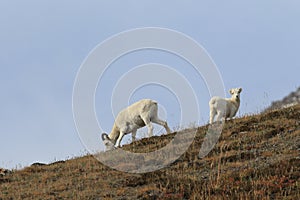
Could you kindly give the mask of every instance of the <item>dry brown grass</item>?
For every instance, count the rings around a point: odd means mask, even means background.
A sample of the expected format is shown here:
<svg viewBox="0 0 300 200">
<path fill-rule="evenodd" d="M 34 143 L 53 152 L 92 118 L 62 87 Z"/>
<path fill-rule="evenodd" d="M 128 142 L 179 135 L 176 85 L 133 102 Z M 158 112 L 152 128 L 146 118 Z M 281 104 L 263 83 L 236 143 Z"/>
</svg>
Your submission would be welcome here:
<svg viewBox="0 0 300 200">
<path fill-rule="evenodd" d="M 26 167 L 26 168 L 0 177 L 0 199 L 198 199 L 300 199 L 300 115 L 300 105 L 289 108 L 252 116 L 247 116 L 227 122 L 218 143 L 204 160 L 197 157 L 205 134 L 208 127 L 206 126 L 197 128 L 196 138 L 187 151 L 175 162 L 168 167 L 158 171 L 142 174 L 130 174 L 113 170 L 103 165 L 90 155 L 48 165 Z M 146 152 L 153 151 L 165 145 L 173 138 L 173 134 L 139 140 L 122 148 L 135 152 Z"/>
</svg>

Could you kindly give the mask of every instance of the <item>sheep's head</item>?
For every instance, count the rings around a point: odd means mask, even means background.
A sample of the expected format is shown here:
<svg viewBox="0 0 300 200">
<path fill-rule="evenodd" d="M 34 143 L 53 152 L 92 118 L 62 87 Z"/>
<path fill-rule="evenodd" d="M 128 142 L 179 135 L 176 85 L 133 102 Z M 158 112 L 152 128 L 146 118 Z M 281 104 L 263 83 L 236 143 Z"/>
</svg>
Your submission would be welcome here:
<svg viewBox="0 0 300 200">
<path fill-rule="evenodd" d="M 240 99 L 240 94 L 242 90 L 242 88 L 235 88 L 233 89 L 232 89 L 229 91 L 232 96 L 233 99 L 237 101 L 241 100 Z"/>
<path fill-rule="evenodd" d="M 113 143 L 106 133 L 103 133 L 101 136 L 101 137 L 106 148 L 106 151 L 115 149 L 115 147 Z"/>
</svg>

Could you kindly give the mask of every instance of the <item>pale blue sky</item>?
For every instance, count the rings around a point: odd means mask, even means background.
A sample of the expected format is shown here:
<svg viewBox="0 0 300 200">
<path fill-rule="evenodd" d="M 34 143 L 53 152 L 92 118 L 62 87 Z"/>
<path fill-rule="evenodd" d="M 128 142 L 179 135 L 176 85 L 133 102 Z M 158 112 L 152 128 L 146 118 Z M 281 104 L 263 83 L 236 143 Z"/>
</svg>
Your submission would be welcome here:
<svg viewBox="0 0 300 200">
<path fill-rule="evenodd" d="M 34 162 L 49 162 L 85 154 L 85 149 L 80 140 L 73 121 L 72 110 L 72 90 L 77 71 L 85 58 L 93 48 L 108 37 L 129 29 L 147 27 L 162 27 L 176 30 L 188 35 L 202 45 L 207 51 L 218 67 L 227 90 L 233 87 L 243 87 L 240 115 L 257 112 L 269 105 L 271 101 L 280 99 L 299 86 L 300 62 L 299 58 L 300 46 L 300 1 L 293 0 L 240 1 L 236 0 L 222 1 L 200 1 L 196 0 L 184 1 L 175 0 L 157 1 L 69 1 L 7 0 L 0 3 L 0 63 L 1 97 L 0 132 L 1 136 L 0 155 L 0 167 L 11 168 L 26 166 Z M 129 56 L 113 64 L 116 68 L 122 65 L 128 68 L 141 64 L 151 62 L 163 63 L 179 68 L 186 64 L 179 58 L 162 52 L 144 51 Z M 153 98 L 157 98 L 166 108 L 171 127 L 179 127 L 177 108 L 166 105 L 168 100 L 163 96 L 152 93 Z M 202 124 L 208 120 L 207 91 L 204 90 L 203 100 L 200 104 Z M 108 133 L 113 122 L 112 113 L 107 113 L 107 117 L 104 121 L 104 128 Z M 102 95 L 107 93 L 99 90 L 96 95 L 96 108 L 103 107 Z M 133 100 L 145 96 L 142 89 L 133 96 Z M 193 80 L 193 72 L 184 72 Z M 199 79 L 199 91 L 205 87 Z M 154 88 L 159 94 L 163 94 L 162 88 Z M 108 95 L 112 86 L 107 86 Z M 111 112 L 109 109 L 102 112 Z"/>
</svg>

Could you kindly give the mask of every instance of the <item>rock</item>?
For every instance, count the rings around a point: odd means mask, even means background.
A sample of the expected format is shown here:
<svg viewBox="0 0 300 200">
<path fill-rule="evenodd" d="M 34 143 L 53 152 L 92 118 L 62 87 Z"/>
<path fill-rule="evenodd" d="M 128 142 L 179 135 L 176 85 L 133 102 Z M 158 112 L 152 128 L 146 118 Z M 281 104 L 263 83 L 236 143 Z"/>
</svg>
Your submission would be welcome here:
<svg viewBox="0 0 300 200">
<path fill-rule="evenodd" d="M 294 106 L 298 104 L 300 104 L 300 86 L 296 91 L 292 92 L 287 96 L 285 97 L 281 100 L 276 101 L 272 102 L 271 106 L 268 107 L 265 111 L 275 110 L 279 109 L 286 108 Z"/>
</svg>

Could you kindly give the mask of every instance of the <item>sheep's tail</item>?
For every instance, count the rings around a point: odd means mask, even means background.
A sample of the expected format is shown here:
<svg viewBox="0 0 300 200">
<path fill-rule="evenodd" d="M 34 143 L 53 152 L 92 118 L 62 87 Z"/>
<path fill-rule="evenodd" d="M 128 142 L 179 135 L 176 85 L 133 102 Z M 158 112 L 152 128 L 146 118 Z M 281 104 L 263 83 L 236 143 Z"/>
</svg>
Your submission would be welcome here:
<svg viewBox="0 0 300 200">
<path fill-rule="evenodd" d="M 212 105 L 216 103 L 216 99 L 214 98 L 212 98 L 209 103 L 211 105 Z"/>
</svg>

